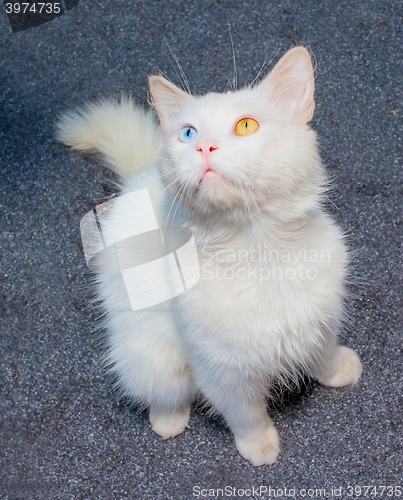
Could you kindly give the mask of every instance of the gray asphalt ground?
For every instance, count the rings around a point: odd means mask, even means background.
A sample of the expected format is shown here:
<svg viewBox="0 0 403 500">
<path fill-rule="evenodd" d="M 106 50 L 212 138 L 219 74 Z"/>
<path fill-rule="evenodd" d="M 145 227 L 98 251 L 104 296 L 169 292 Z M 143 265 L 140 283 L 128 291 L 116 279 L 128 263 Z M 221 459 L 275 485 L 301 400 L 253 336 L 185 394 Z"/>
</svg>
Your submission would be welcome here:
<svg viewBox="0 0 403 500">
<path fill-rule="evenodd" d="M 342 498 L 363 498 L 365 490 L 352 492 L 348 487 L 378 486 L 366 496 L 380 499 L 382 486 L 403 486 L 402 417 L 402 156 L 402 1 L 224 1 L 81 1 L 73 10 L 47 24 L 11 34 L 3 3 L 0 7 L 0 162 L 2 170 L 1 191 L 1 333 L 0 356 L 1 390 L 0 498 L 14 500 L 47 499 L 191 499 L 226 485 L 241 491 L 227 490 L 227 498 L 242 498 L 242 489 L 268 487 L 299 497 L 333 497 L 341 491 Z M 84 262 L 79 229 L 81 216 L 113 193 L 113 175 L 100 166 L 97 157 L 75 154 L 52 139 L 56 115 L 86 101 L 127 93 L 146 105 L 148 74 L 162 71 L 179 84 L 176 65 L 165 39 L 181 64 L 194 93 L 226 90 L 232 77 L 232 51 L 227 22 L 231 23 L 239 86 L 252 81 L 266 59 L 277 58 L 298 41 L 308 45 L 317 59 L 316 115 L 313 124 L 320 137 L 322 155 L 333 181 L 328 209 L 345 229 L 353 254 L 348 321 L 343 335 L 345 344 L 357 350 L 363 360 L 364 374 L 357 386 L 340 389 L 325 388 L 311 381 L 300 394 L 288 393 L 270 410 L 281 437 L 282 452 L 275 466 L 254 468 L 238 456 L 229 429 L 196 408 L 192 413 L 189 430 L 167 443 L 151 432 L 146 415 L 119 399 L 101 363 L 102 346 L 96 327 L 96 311 L 89 305 L 91 274 Z M 381 496 L 398 497 L 398 490 L 388 489 Z M 255 489 L 254 498 L 274 498 L 273 491 L 259 497 Z"/>
</svg>

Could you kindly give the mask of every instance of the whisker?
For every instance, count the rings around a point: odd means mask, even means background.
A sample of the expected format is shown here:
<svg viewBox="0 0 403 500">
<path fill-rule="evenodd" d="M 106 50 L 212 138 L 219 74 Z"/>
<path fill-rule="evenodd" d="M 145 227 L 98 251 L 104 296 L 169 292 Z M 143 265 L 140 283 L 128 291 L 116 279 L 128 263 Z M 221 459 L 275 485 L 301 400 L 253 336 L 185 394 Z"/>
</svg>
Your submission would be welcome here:
<svg viewBox="0 0 403 500">
<path fill-rule="evenodd" d="M 175 211 L 172 218 L 171 225 L 172 227 L 173 222 L 175 219 L 176 214 L 178 209 L 181 205 L 183 197 L 187 187 L 185 183 L 182 185 L 186 187 L 185 188 L 182 192 L 180 196 L 176 206 Z"/>
<path fill-rule="evenodd" d="M 150 67 L 156 70 L 157 73 L 160 74 L 166 79 L 172 83 L 168 75 L 161 70 L 160 68 L 155 65 L 150 63 Z"/>
<path fill-rule="evenodd" d="M 251 61 L 248 73 L 246 80 L 246 85 L 245 83 L 244 87 L 248 87 L 248 83 L 252 68 L 253 64 L 253 62 Z"/>
<path fill-rule="evenodd" d="M 163 194 L 166 189 L 167 189 L 173 184 L 177 181 L 178 181 L 180 177 L 179 176 L 177 177 L 166 186 L 165 187 L 158 196 L 157 199 L 158 200 L 162 194 Z"/>
<path fill-rule="evenodd" d="M 151 178 L 146 182 L 148 183 L 153 182 L 155 180 L 160 178 L 160 179 L 171 173 L 176 171 L 176 168 L 170 170 L 159 174 Z M 164 189 L 165 191 L 165 188 Z"/>
<path fill-rule="evenodd" d="M 242 196 L 245 203 L 245 207 L 249 212 L 252 221 L 252 215 L 250 211 L 248 203 L 246 198 L 246 194 L 242 185 L 240 182 L 238 182 L 241 188 L 242 192 Z M 248 221 L 247 218 L 247 212 L 245 209 L 245 224 L 246 226 Z"/>
<path fill-rule="evenodd" d="M 260 69 L 257 75 L 253 81 L 251 82 L 250 86 L 254 86 L 253 85 L 258 79 L 262 73 L 266 70 L 268 66 L 270 66 L 272 62 L 277 56 L 280 50 L 279 48 L 276 53 L 272 57 L 268 63 L 267 60 L 269 56 L 268 52 L 266 55 L 263 64 Z"/>
<path fill-rule="evenodd" d="M 180 72 L 180 74 L 183 80 L 184 85 L 188 93 L 191 95 L 190 87 L 188 81 L 184 72 L 175 55 L 167 41 L 165 34 L 164 36 L 164 40 L 168 48 L 178 67 Z"/>
<path fill-rule="evenodd" d="M 165 158 L 159 155 L 154 155 L 148 154 L 142 151 L 136 150 L 131 150 L 131 152 L 135 153 L 139 153 L 139 154 L 147 157 L 152 158 L 156 160 L 162 160 L 172 162 L 176 161 L 171 158 Z"/>
<path fill-rule="evenodd" d="M 219 71 L 219 75 L 220 73 L 227 81 L 229 85 L 230 89 L 232 89 L 232 87 L 233 89 L 232 84 L 230 80 L 223 72 Z"/>
<path fill-rule="evenodd" d="M 258 217 L 256 217 L 260 220 L 264 220 L 263 219 L 261 216 L 261 211 L 258 205 L 252 192 L 251 187 L 250 185 L 246 185 L 251 195 L 251 197 L 255 205 L 257 213 L 258 213 Z"/>
<path fill-rule="evenodd" d="M 258 212 L 258 217 L 253 217 L 247 199 L 246 200 L 247 206 L 250 216 L 252 224 L 255 229 L 256 232 L 260 231 L 256 222 L 256 218 L 262 220 L 260 216 L 260 212 L 257 206 L 256 204 L 257 210 Z M 254 202 L 256 203 L 253 197 L 252 193 L 249 188 L 249 186 L 247 186 L 250 192 L 251 192 L 251 196 Z M 246 197 L 246 192 L 245 194 L 245 199 Z"/>
<path fill-rule="evenodd" d="M 186 183 L 183 183 L 176 194 L 171 204 L 165 223 L 165 228 L 169 227 L 168 226 L 168 223 L 171 212 L 176 200 L 176 199 L 183 188 L 184 188 L 185 184 Z M 173 219 L 171 222 L 171 227 L 172 225 Z M 166 232 L 166 229 L 165 230 Z M 165 232 L 164 233 L 165 235 Z"/>
<path fill-rule="evenodd" d="M 245 182 L 246 187 L 251 188 L 259 195 L 263 203 L 263 206 L 271 213 L 273 212 L 272 211 L 269 206 L 266 199 L 262 193 L 252 181 L 242 172 L 238 172 L 238 174 L 242 175 Z M 260 217 L 260 220 L 263 220 L 261 211 L 258 207 L 257 203 L 253 196 L 252 197 L 259 212 Z"/>
<path fill-rule="evenodd" d="M 233 39 L 231 29 L 230 23 L 228 21 L 228 27 L 230 38 L 232 51 L 233 59 L 233 73 L 234 71 L 233 78 L 233 89 L 237 89 L 237 70 L 235 54 L 234 47 Z"/>
</svg>

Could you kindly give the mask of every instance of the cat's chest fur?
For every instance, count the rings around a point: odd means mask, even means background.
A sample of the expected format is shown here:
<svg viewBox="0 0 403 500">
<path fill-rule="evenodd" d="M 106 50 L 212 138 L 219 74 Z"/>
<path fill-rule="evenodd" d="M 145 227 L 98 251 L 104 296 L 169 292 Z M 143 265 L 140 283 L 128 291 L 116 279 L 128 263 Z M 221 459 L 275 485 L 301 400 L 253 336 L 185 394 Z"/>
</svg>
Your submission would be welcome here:
<svg viewBox="0 0 403 500">
<path fill-rule="evenodd" d="M 183 333 L 184 339 L 199 356 L 224 360 L 227 367 L 232 361 L 257 367 L 261 365 L 272 368 L 274 373 L 282 372 L 285 358 L 288 366 L 309 362 L 314 352 L 313 347 L 320 344 L 327 318 L 333 318 L 340 304 L 346 256 L 340 233 L 323 213 L 317 212 L 304 222 L 285 224 L 281 229 L 265 224 L 263 228 L 256 227 L 253 231 L 235 230 L 230 237 L 221 238 L 211 230 L 207 238 L 195 231 L 195 238 L 198 248 L 201 277 L 198 283 L 178 299 L 178 307 L 185 325 Z"/>
</svg>

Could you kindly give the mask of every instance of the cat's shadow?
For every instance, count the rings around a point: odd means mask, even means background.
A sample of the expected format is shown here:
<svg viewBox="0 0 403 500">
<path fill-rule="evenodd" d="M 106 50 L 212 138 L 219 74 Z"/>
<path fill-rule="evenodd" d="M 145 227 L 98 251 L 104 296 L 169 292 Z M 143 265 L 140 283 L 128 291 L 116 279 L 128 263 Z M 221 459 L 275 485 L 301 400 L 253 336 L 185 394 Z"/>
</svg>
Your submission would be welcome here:
<svg viewBox="0 0 403 500">
<path fill-rule="evenodd" d="M 314 389 L 319 384 L 315 380 L 307 376 L 303 376 L 298 381 L 298 383 L 292 382 L 286 384 L 273 384 L 266 400 L 269 414 L 285 412 L 285 410 L 301 406 L 304 402 L 312 393 Z M 221 426 L 228 429 L 228 427 L 222 416 L 217 412 L 203 399 L 199 397 L 192 405 L 192 413 L 200 415 L 213 427 Z M 130 413 L 135 414 L 143 420 L 148 420 L 148 408 L 134 403 L 127 398 L 122 398 L 119 403 L 121 409 L 125 408 L 129 409 Z"/>
<path fill-rule="evenodd" d="M 271 390 L 266 399 L 267 407 L 269 415 L 277 413 L 281 413 L 288 409 L 302 406 L 304 402 L 312 393 L 314 389 L 318 384 L 315 380 L 307 376 L 303 376 L 296 382 L 290 382 L 286 384 L 276 383 L 271 386 Z M 210 424 L 223 426 L 228 428 L 227 424 L 220 414 L 211 409 L 211 407 L 202 400 L 197 400 L 192 407 L 197 413 L 202 415 Z"/>
<path fill-rule="evenodd" d="M 278 383 L 273 385 L 270 394 L 267 398 L 267 403 L 269 412 L 281 412 L 290 407 L 294 407 L 301 406 L 304 402 L 312 393 L 315 387 L 318 386 L 318 382 L 309 376 L 301 376 L 297 382 L 291 382 L 286 385 Z"/>
</svg>

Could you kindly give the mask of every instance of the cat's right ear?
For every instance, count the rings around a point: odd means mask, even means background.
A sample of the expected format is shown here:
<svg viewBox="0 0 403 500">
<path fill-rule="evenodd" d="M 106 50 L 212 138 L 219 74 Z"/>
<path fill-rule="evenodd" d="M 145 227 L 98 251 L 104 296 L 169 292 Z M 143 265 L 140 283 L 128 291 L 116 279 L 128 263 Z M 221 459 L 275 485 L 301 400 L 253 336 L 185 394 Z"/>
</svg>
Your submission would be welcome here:
<svg viewBox="0 0 403 500">
<path fill-rule="evenodd" d="M 192 99 L 191 95 L 180 89 L 163 77 L 159 75 L 154 75 L 149 77 L 149 85 L 154 105 L 157 111 L 164 133 L 166 133 L 169 128 L 170 124 L 180 112 L 184 105 Z"/>
<path fill-rule="evenodd" d="M 298 46 L 288 51 L 279 61 L 274 68 L 262 82 L 258 85 L 258 89 L 262 91 L 281 111 L 283 115 L 290 123 L 294 123 L 305 126 L 312 117 L 315 106 L 314 97 L 314 72 L 311 57 L 308 51 L 303 46 Z"/>
</svg>

